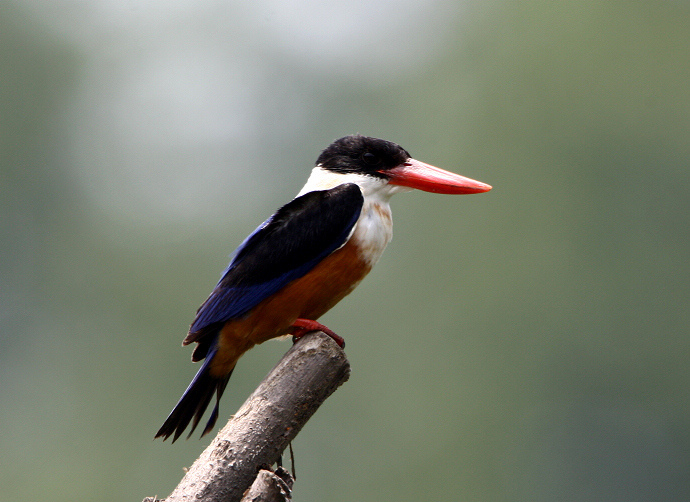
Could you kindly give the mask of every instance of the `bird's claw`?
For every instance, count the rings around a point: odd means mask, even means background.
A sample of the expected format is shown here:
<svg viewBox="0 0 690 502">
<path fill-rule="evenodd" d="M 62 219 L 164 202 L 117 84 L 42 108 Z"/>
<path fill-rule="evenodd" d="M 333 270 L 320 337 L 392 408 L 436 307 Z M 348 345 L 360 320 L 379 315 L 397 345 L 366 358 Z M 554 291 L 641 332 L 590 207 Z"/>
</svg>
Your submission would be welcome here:
<svg viewBox="0 0 690 502">
<path fill-rule="evenodd" d="M 315 331 L 321 331 L 330 337 L 343 349 L 345 345 L 344 339 L 325 326 L 313 320 L 305 319 L 298 319 L 292 324 L 293 332 L 292 330 L 293 342 L 295 342 L 307 333 Z"/>
</svg>

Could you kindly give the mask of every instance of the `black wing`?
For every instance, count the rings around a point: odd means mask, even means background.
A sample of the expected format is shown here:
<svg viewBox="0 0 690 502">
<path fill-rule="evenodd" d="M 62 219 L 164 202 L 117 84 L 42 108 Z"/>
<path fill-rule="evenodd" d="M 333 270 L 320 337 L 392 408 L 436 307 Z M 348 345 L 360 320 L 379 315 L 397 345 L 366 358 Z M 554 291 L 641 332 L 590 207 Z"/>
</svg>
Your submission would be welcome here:
<svg viewBox="0 0 690 502">
<path fill-rule="evenodd" d="M 359 217 L 363 203 L 363 196 L 359 187 L 350 183 L 327 190 L 309 192 L 293 200 L 281 208 L 249 236 L 237 250 L 233 259 L 208 299 L 200 306 L 185 343 L 196 341 L 195 333 L 201 335 L 206 327 L 241 316 L 290 282 L 304 275 L 323 259 L 345 243 Z"/>
</svg>

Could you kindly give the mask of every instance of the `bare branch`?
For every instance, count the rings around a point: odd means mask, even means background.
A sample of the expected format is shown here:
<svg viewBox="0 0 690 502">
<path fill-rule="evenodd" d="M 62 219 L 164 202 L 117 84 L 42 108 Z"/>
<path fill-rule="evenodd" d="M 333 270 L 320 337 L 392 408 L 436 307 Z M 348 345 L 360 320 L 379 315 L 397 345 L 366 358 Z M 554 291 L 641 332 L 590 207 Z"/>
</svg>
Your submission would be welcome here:
<svg viewBox="0 0 690 502">
<path fill-rule="evenodd" d="M 348 379 L 350 371 L 349 363 L 342 349 L 328 336 L 321 332 L 307 334 L 293 346 L 264 380 L 190 468 L 180 483 L 165 502 L 193 501 L 198 502 L 239 502 L 256 477 L 261 468 L 273 465 L 288 445 L 326 398 Z"/>
<path fill-rule="evenodd" d="M 241 502 L 292 502 L 292 485 L 294 481 L 289 473 L 280 467 L 274 472 L 262 469 L 257 476 L 254 482 L 246 492 Z"/>
</svg>

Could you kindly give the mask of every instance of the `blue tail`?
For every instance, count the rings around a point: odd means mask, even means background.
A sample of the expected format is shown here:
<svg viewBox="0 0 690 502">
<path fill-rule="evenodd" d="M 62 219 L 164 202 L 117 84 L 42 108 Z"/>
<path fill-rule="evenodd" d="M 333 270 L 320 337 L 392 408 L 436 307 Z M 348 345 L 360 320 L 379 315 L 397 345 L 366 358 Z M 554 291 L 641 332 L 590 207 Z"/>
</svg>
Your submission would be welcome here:
<svg viewBox="0 0 690 502">
<path fill-rule="evenodd" d="M 158 431 L 155 438 L 161 437 L 165 440 L 172 435 L 174 443 L 192 421 L 192 427 L 187 437 L 189 438 L 194 431 L 210 402 L 215 392 L 216 395 L 216 404 L 201 435 L 202 437 L 213 429 L 218 417 L 220 399 L 225 389 L 232 372 L 220 378 L 215 377 L 210 374 L 210 364 L 217 351 L 217 337 L 209 349 L 203 364 L 162 426 Z"/>
</svg>

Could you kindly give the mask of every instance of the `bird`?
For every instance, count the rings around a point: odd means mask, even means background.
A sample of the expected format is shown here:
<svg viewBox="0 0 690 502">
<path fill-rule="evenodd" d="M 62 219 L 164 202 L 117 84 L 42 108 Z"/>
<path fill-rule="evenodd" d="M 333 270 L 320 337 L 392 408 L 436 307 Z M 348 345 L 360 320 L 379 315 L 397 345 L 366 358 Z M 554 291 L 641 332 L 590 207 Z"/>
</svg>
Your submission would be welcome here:
<svg viewBox="0 0 690 502">
<path fill-rule="evenodd" d="M 191 423 L 188 439 L 196 428 L 215 394 L 216 402 L 202 433 L 202 437 L 213 429 L 219 414 L 219 402 L 239 358 L 252 347 L 270 339 L 292 335 L 295 340 L 310 331 L 322 330 L 344 348 L 344 340 L 317 320 L 353 290 L 368 273 L 379 259 L 392 237 L 392 221 L 389 201 L 394 194 L 415 189 L 440 194 L 473 194 L 492 190 L 490 185 L 443 170 L 415 159 L 400 145 L 386 140 L 355 134 L 337 139 L 320 153 L 305 185 L 294 199 L 278 209 L 240 244 L 210 295 L 199 308 L 182 345 L 196 344 L 192 356 L 192 362 L 203 361 L 195 376 L 155 436 L 176 441 Z"/>
</svg>

